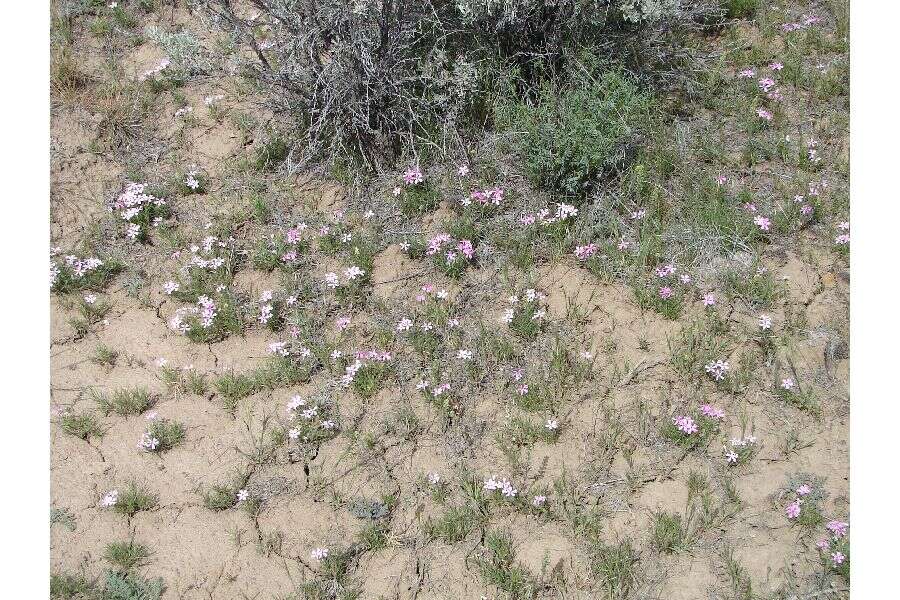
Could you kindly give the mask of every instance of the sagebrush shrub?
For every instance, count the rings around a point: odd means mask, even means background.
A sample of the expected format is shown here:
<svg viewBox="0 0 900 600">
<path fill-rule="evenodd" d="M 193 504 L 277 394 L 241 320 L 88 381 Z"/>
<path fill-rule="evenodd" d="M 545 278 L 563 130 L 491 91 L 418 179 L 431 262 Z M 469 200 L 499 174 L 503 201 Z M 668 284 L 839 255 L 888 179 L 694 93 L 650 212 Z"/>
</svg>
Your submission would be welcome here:
<svg viewBox="0 0 900 600">
<path fill-rule="evenodd" d="M 648 28 L 664 31 L 676 17 L 687 22 L 695 7 L 682 8 L 677 0 L 457 0 L 453 1 L 399 0 L 392 2 L 350 2 L 327 0 L 311 3 L 283 0 L 254 3 L 259 17 L 251 21 L 241 18 L 229 0 L 210 0 L 204 4 L 231 36 L 251 49 L 245 70 L 272 91 L 273 99 L 299 126 L 296 160 L 357 156 L 370 165 L 380 164 L 411 148 L 447 149 L 470 130 L 479 130 L 490 118 L 490 98 L 503 74 L 515 71 L 521 82 L 530 83 L 561 74 L 570 50 L 584 44 L 593 47 L 602 42 L 608 55 L 611 47 L 625 47 L 612 39 L 625 40 Z"/>
</svg>

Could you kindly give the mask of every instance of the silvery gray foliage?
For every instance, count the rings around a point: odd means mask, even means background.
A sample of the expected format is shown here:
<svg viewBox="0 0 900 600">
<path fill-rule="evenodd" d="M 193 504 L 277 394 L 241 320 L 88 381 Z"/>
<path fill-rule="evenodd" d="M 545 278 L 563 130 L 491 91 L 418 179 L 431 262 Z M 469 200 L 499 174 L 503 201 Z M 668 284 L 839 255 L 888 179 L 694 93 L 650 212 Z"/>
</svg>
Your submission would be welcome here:
<svg viewBox="0 0 900 600">
<path fill-rule="evenodd" d="M 150 40 L 158 44 L 165 53 L 170 62 L 169 70 L 181 78 L 207 73 L 213 68 L 213 62 L 209 52 L 205 50 L 195 36 L 186 31 L 174 32 L 167 31 L 156 26 L 148 26 L 145 30 L 145 36 Z"/>
<path fill-rule="evenodd" d="M 491 19 L 497 29 L 512 26 L 520 26 L 528 21 L 552 15 L 555 19 L 577 23 L 606 23 L 620 18 L 635 23 L 644 21 L 651 22 L 674 15 L 680 7 L 680 0 L 456 0 L 456 6 L 461 18 L 465 22 L 472 23 L 480 19 Z"/>
<path fill-rule="evenodd" d="M 291 161 L 332 157 L 349 152 L 376 166 L 411 148 L 432 147 L 442 152 L 462 140 L 464 128 L 484 118 L 486 91 L 496 85 L 499 76 L 511 72 L 505 66 L 500 73 L 489 71 L 488 64 L 518 67 L 521 78 L 540 77 L 546 64 L 555 72 L 561 68 L 566 47 L 578 42 L 582 33 L 596 39 L 610 31 L 626 36 L 677 7 L 678 0 L 251 0 L 201 0 L 219 24 L 250 52 L 246 69 L 273 91 L 272 98 L 297 119 L 301 133 Z M 616 44 L 615 37 L 606 36 L 602 52 Z"/>
</svg>

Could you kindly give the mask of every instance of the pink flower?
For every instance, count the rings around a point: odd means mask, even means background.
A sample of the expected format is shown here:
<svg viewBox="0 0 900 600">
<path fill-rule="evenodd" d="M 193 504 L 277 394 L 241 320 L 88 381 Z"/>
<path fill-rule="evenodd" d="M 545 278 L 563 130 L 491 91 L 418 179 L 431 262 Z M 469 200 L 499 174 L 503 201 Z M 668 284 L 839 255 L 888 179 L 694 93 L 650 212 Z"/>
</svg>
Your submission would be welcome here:
<svg viewBox="0 0 900 600">
<path fill-rule="evenodd" d="M 770 69 L 774 71 L 779 71 L 783 69 L 783 64 L 780 62 L 774 62 L 769 65 Z"/>
<path fill-rule="evenodd" d="M 812 489 L 811 488 L 808 484 L 803 484 L 797 488 L 796 493 L 800 496 L 805 496 L 811 493 Z"/>
<path fill-rule="evenodd" d="M 831 554 L 831 558 L 834 564 L 834 565 L 838 565 L 842 564 L 845 560 L 845 555 L 840 552 L 835 552 Z"/>
<path fill-rule="evenodd" d="M 703 305 L 706 307 L 713 306 L 716 301 L 715 297 L 713 293 L 705 293 L 702 298 Z"/>
<path fill-rule="evenodd" d="M 460 252 L 467 258 L 465 259 L 471 260 L 474 256 L 474 250 L 472 242 L 468 240 L 460 240 L 457 247 Z"/>
<path fill-rule="evenodd" d="M 659 293 L 660 298 L 664 299 L 668 299 L 672 297 L 673 293 L 672 288 L 667 286 L 660 288 Z"/>
<path fill-rule="evenodd" d="M 759 227 L 761 231 L 769 231 L 771 226 L 771 220 L 767 217 L 761 215 L 754 218 L 753 222 Z"/>
<path fill-rule="evenodd" d="M 702 414 L 708 418 L 715 420 L 720 420 L 724 419 L 725 414 L 723 410 L 712 406 L 713 405 L 705 404 L 700 407 L 700 409 Z"/>
<path fill-rule="evenodd" d="M 826 528 L 831 531 L 835 539 L 837 539 L 845 536 L 850 523 L 833 520 L 826 524 Z"/>
<path fill-rule="evenodd" d="M 827 551 L 829 548 L 829 541 L 826 539 L 821 539 L 816 543 L 816 547 L 821 551 Z"/>
<path fill-rule="evenodd" d="M 688 416 L 677 416 L 673 418 L 673 422 L 677 429 L 686 435 L 691 435 L 697 432 L 699 428 L 693 419 Z"/>
<path fill-rule="evenodd" d="M 768 122 L 772 121 L 773 115 L 771 112 L 764 108 L 760 108 L 756 110 L 758 117 Z"/>
<path fill-rule="evenodd" d="M 576 247 L 574 253 L 578 259 L 583 261 L 592 256 L 596 253 L 597 249 L 597 245 L 593 243 Z"/>
<path fill-rule="evenodd" d="M 787 517 L 790 519 L 794 519 L 798 517 L 800 513 L 801 509 L 801 501 L 798 499 L 787 506 L 786 511 Z"/>
<path fill-rule="evenodd" d="M 404 182 L 408 185 L 412 185 L 421 183 L 425 180 L 421 171 L 418 167 L 411 167 L 405 172 L 403 176 Z"/>
</svg>

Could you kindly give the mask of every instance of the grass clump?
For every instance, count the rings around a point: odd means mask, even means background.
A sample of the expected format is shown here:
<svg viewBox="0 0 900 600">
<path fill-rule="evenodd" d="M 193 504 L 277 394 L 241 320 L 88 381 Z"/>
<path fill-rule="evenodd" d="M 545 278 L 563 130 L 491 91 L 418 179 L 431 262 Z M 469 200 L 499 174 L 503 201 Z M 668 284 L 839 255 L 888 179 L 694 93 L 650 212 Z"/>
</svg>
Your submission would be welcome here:
<svg viewBox="0 0 900 600">
<path fill-rule="evenodd" d="M 103 431 L 101 425 L 93 415 L 88 412 L 83 414 L 68 414 L 63 416 L 60 420 L 60 426 L 64 432 L 87 441 L 90 437 L 102 437 Z"/>
<path fill-rule="evenodd" d="M 92 257 L 82 259 L 72 255 L 65 255 L 59 260 L 51 258 L 51 290 L 58 294 L 66 294 L 71 292 L 84 290 L 101 291 L 109 284 L 114 277 L 124 269 L 124 265 L 120 261 L 109 258 L 103 259 Z"/>
<path fill-rule="evenodd" d="M 93 354 L 90 359 L 93 363 L 100 365 L 111 367 L 115 366 L 116 363 L 119 356 L 119 352 L 103 344 L 98 344 Z"/>
<path fill-rule="evenodd" d="M 100 392 L 92 392 L 100 411 L 105 415 L 112 413 L 120 415 L 139 415 L 154 405 L 156 400 L 148 391 L 145 387 L 136 387 L 130 389 L 124 388 L 116 390 L 110 395 Z"/>
<path fill-rule="evenodd" d="M 151 423 L 146 432 L 144 433 L 140 442 L 140 446 L 144 451 L 161 453 L 170 450 L 182 442 L 185 436 L 185 429 L 184 425 L 178 422 L 167 419 L 155 419 Z"/>
<path fill-rule="evenodd" d="M 150 551 L 145 545 L 137 543 L 132 540 L 130 541 L 109 543 L 104 550 L 104 559 L 111 564 L 121 572 L 130 572 L 133 568 L 143 565 L 150 556 Z"/>
<path fill-rule="evenodd" d="M 602 585 L 608 597 L 612 599 L 626 599 L 635 582 L 635 567 L 637 560 L 635 552 L 630 542 L 624 541 L 614 545 L 602 544 L 596 547 L 591 558 L 591 569 Z"/>
<path fill-rule="evenodd" d="M 654 514 L 653 521 L 654 526 L 652 538 L 653 545 L 661 552 L 671 553 L 683 547 L 685 539 L 685 531 L 682 523 L 682 519 L 681 515 L 662 512 Z"/>
<path fill-rule="evenodd" d="M 158 496 L 135 482 L 130 482 L 118 496 L 116 503 L 113 506 L 113 510 L 117 513 L 126 516 L 130 518 L 139 512 L 150 510 L 156 507 L 158 502 Z"/>
<path fill-rule="evenodd" d="M 537 590 L 536 583 L 533 576 L 526 567 L 516 562 L 511 536 L 506 532 L 489 531 L 485 537 L 483 556 L 475 559 L 475 563 L 483 578 L 490 584 L 505 592 L 511 600 L 533 598 Z"/>
<path fill-rule="evenodd" d="M 461 541 L 483 523 L 484 516 L 478 508 L 468 504 L 452 507 L 443 515 L 435 519 L 430 518 L 426 523 L 425 530 L 431 539 L 438 539 L 450 544 Z"/>
</svg>

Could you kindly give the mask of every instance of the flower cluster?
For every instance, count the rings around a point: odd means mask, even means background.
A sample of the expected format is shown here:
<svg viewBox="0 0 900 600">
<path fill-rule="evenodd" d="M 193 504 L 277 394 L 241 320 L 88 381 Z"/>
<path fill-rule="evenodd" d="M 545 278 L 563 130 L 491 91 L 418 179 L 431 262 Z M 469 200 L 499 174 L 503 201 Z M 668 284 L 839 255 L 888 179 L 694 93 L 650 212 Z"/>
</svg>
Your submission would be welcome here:
<svg viewBox="0 0 900 600">
<path fill-rule="evenodd" d="M 339 291 L 353 286 L 360 285 L 367 281 L 368 276 L 368 272 L 356 265 L 352 265 L 344 270 L 343 274 L 344 284 L 341 283 L 341 278 L 337 273 L 331 272 L 326 273 L 324 277 L 325 285 L 330 289 Z"/>
<path fill-rule="evenodd" d="M 461 199 L 462 206 L 469 206 L 474 203 L 481 206 L 500 206 L 504 197 L 504 190 L 498 186 L 490 189 L 472 191 L 469 197 Z"/>
<path fill-rule="evenodd" d="M 191 165 L 185 174 L 183 185 L 192 193 L 197 193 L 202 192 L 204 187 L 202 179 L 202 173 L 197 165 Z"/>
<path fill-rule="evenodd" d="M 253 255 L 253 262 L 255 267 L 267 271 L 271 271 L 277 268 L 286 271 L 291 271 L 299 266 L 299 258 L 308 247 L 308 241 L 304 238 L 309 226 L 304 222 L 300 222 L 285 231 L 282 235 L 273 235 L 266 239 L 260 240 Z"/>
<path fill-rule="evenodd" d="M 361 350 L 353 354 L 353 362 L 348 364 L 344 368 L 344 372 L 340 379 L 341 386 L 345 388 L 353 386 L 354 390 L 362 396 L 368 398 L 376 392 L 382 380 L 387 376 L 390 364 L 393 360 L 393 356 L 391 352 L 376 350 Z"/>
<path fill-rule="evenodd" d="M 535 214 L 531 213 L 524 214 L 520 217 L 519 221 L 522 225 L 527 226 L 533 225 L 536 223 L 547 226 L 563 222 L 578 215 L 578 210 L 575 206 L 563 203 L 558 203 L 555 212 L 551 212 L 549 208 L 542 209 Z"/>
<path fill-rule="evenodd" d="M 699 428 L 693 418 L 689 416 L 676 416 L 672 418 L 674 426 L 685 435 L 692 435 L 698 432 Z"/>
<path fill-rule="evenodd" d="M 488 479 L 484 480 L 483 489 L 488 492 L 491 493 L 499 491 L 502 496 L 507 499 L 512 499 L 516 497 L 518 493 L 518 491 L 507 478 L 499 478 L 492 476 Z"/>
<path fill-rule="evenodd" d="M 59 252 L 59 248 L 53 248 L 50 253 L 51 257 L 50 262 L 50 288 L 59 287 L 64 287 L 60 283 L 64 281 L 69 284 L 73 280 L 85 280 L 85 283 L 91 284 L 88 280 L 92 273 L 97 273 L 100 268 L 104 266 L 104 261 L 96 257 L 80 258 L 74 255 L 64 255 L 62 265 L 53 259 Z"/>
<path fill-rule="evenodd" d="M 807 483 L 802 483 L 794 489 L 794 499 L 785 507 L 785 513 L 788 519 L 795 520 L 800 519 L 804 511 L 813 512 L 818 512 L 815 501 L 819 495 L 813 493 L 813 487 Z"/>
<path fill-rule="evenodd" d="M 829 537 L 820 539 L 815 545 L 821 554 L 823 562 L 830 569 L 844 576 L 849 577 L 850 546 L 849 541 L 849 522 L 831 520 L 824 525 L 830 533 Z"/>
<path fill-rule="evenodd" d="M 704 366 L 705 370 L 715 381 L 719 382 L 724 380 L 730 370 L 730 365 L 728 361 L 719 359 L 720 360 L 711 361 Z"/>
<path fill-rule="evenodd" d="M 125 186 L 124 190 L 112 201 L 107 206 L 108 212 L 117 212 L 125 225 L 125 237 L 131 241 L 145 240 L 151 227 L 158 227 L 162 222 L 164 217 L 168 215 L 168 205 L 166 200 L 148 193 L 146 184 L 129 182 Z"/>
<path fill-rule="evenodd" d="M 590 243 L 585 245 L 576 246 L 574 253 L 577 259 L 581 261 L 584 261 L 591 257 L 595 255 L 598 249 L 598 245 L 594 243 Z"/>
<path fill-rule="evenodd" d="M 141 438 L 138 444 L 138 448 L 145 451 L 150 452 L 156 451 L 159 448 L 160 442 L 159 438 L 155 437 L 148 431 L 143 433 Z"/>
<path fill-rule="evenodd" d="M 420 169 L 416 166 L 417 167 L 411 167 L 406 170 L 403 175 L 403 180 L 406 185 L 415 185 L 420 184 L 424 182 L 424 177 Z"/>
<path fill-rule="evenodd" d="M 705 404 L 700 407 L 699 415 L 692 416 L 687 414 L 675 415 L 663 428 L 662 433 L 671 440 L 688 448 L 692 448 L 706 443 L 714 432 L 718 431 L 721 423 L 725 416 L 724 411 L 709 404 Z"/>
<path fill-rule="evenodd" d="M 781 27 L 784 32 L 787 33 L 799 31 L 806 29 L 819 22 L 821 18 L 814 16 L 807 16 L 801 21 L 797 22 L 783 23 Z"/>
<path fill-rule="evenodd" d="M 317 400 L 307 400 L 296 394 L 288 401 L 286 409 L 291 422 L 286 435 L 290 440 L 300 443 L 318 443 L 332 438 L 337 435 L 339 428 L 332 414 L 333 410 L 332 404 L 323 396 Z"/>
<path fill-rule="evenodd" d="M 839 232 L 834 241 L 836 245 L 845 247 L 849 247 L 850 239 L 850 225 L 849 221 L 843 221 L 838 224 L 836 228 Z"/>
<path fill-rule="evenodd" d="M 475 258 L 475 248 L 473 242 L 467 239 L 454 240 L 448 233 L 442 233 L 434 236 L 428 240 L 425 255 L 434 258 L 436 266 L 442 269 L 449 277 L 458 277 Z"/>
<path fill-rule="evenodd" d="M 733 466 L 746 463 L 752 457 L 756 450 L 757 444 L 757 439 L 753 434 L 743 437 L 730 439 L 728 444 L 724 446 L 725 459 L 727 464 Z"/>
<path fill-rule="evenodd" d="M 533 288 L 528 288 L 520 295 L 513 295 L 508 298 L 510 307 L 504 310 L 499 322 L 509 325 L 511 329 L 523 337 L 531 339 L 539 332 L 543 325 L 547 312 L 543 304 L 546 300 L 546 296 L 542 293 Z"/>
</svg>

